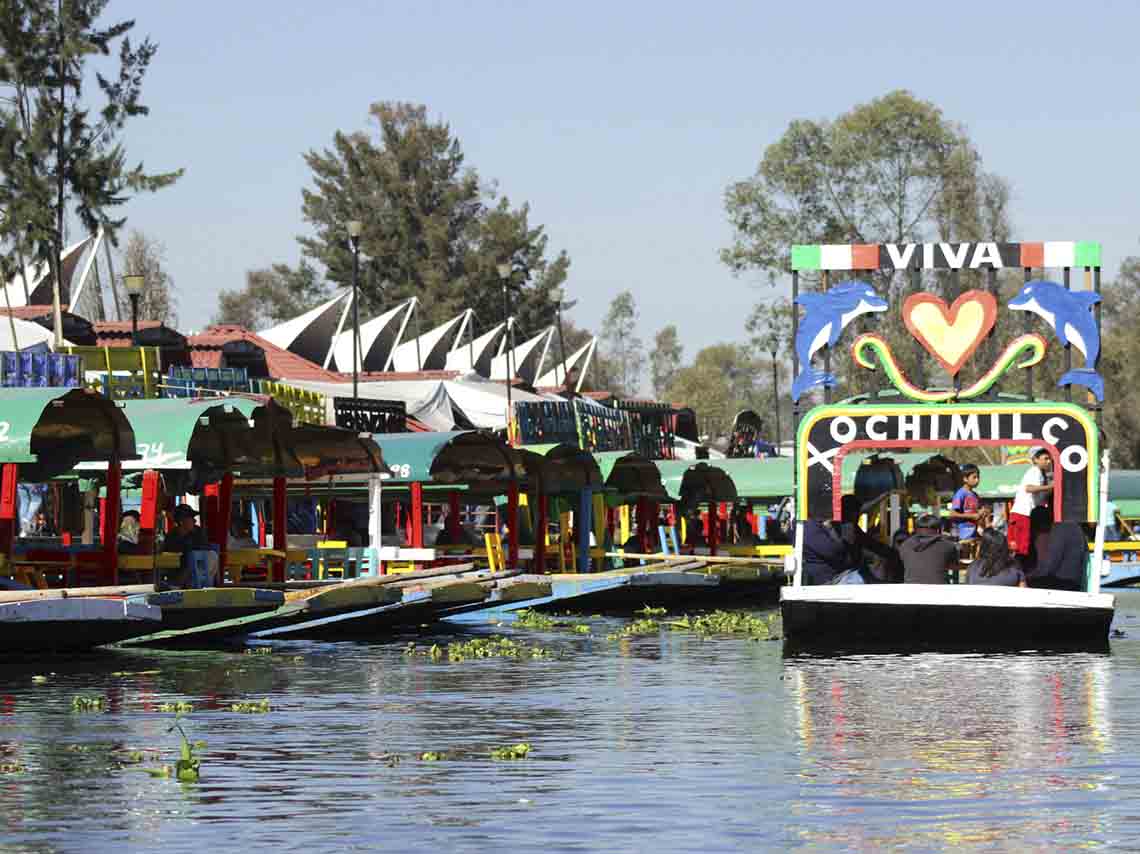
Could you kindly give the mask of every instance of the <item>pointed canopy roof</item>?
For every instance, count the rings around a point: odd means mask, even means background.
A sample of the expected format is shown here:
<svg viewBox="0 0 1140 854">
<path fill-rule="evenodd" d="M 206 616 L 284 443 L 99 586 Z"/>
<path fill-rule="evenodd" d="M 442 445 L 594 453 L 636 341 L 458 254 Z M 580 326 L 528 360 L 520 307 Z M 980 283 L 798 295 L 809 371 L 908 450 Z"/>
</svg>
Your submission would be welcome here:
<svg viewBox="0 0 1140 854">
<path fill-rule="evenodd" d="M 588 342 L 568 357 L 563 364 L 557 365 L 537 379 L 534 384 L 536 388 L 560 388 L 565 385 L 567 375 L 572 372 L 577 371 L 578 377 L 575 390 L 579 391 L 583 379 L 586 375 L 597 344 L 597 338 L 595 337 Z"/>
<path fill-rule="evenodd" d="M 473 371 L 481 376 L 489 377 L 493 358 L 497 355 L 501 354 L 505 340 L 506 323 L 500 323 L 479 337 L 468 343 L 458 342 L 453 350 L 447 356 L 446 369 L 464 372 Z"/>
<path fill-rule="evenodd" d="M 549 327 L 530 339 L 514 348 L 510 355 L 510 369 L 513 373 L 512 379 L 518 378 L 529 385 L 534 385 L 544 363 L 553 333 L 553 327 Z M 492 359 L 491 368 L 491 379 L 504 380 L 508 378 L 507 352 Z"/>
<path fill-rule="evenodd" d="M 362 324 L 359 329 L 361 353 L 360 368 L 362 372 L 382 372 L 387 370 L 393 354 L 399 344 L 415 305 L 415 299 L 409 299 L 386 312 Z M 351 372 L 353 365 L 352 353 L 353 339 L 352 328 L 349 322 L 336 338 L 333 351 L 333 360 L 336 371 Z"/>
<path fill-rule="evenodd" d="M 294 318 L 269 329 L 256 333 L 262 338 L 279 347 L 318 365 L 326 365 L 333 341 L 351 307 L 351 291 L 345 290 L 326 302 Z M 351 344 L 349 354 L 351 362 Z"/>
<path fill-rule="evenodd" d="M 26 266 L 23 277 L 17 272 L 6 285 L 7 294 L 3 305 L 15 307 L 30 305 L 52 305 L 52 279 L 47 261 L 36 261 Z M 66 248 L 61 255 L 62 286 L 60 295 L 61 305 L 71 304 L 71 284 L 83 254 L 96 240 L 96 236 L 90 236 Z M 25 276 L 27 283 L 27 293 L 24 288 Z"/>
<path fill-rule="evenodd" d="M 440 370 L 445 368 L 448 353 L 454 348 L 458 332 L 467 316 L 466 311 L 418 337 L 398 345 L 392 355 L 392 371 L 407 371 Z"/>
</svg>

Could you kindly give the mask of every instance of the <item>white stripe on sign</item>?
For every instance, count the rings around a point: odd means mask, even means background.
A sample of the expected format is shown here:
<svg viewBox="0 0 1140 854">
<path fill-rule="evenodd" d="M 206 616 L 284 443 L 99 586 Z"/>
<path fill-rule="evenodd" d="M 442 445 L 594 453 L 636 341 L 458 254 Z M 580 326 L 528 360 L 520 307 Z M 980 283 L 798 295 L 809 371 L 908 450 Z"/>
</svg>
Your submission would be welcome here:
<svg viewBox="0 0 1140 854">
<path fill-rule="evenodd" d="M 1043 247 L 1043 266 L 1047 268 L 1058 268 L 1071 267 L 1075 265 L 1075 242 L 1044 242 Z"/>
<path fill-rule="evenodd" d="M 853 253 L 851 244 L 835 245 L 823 244 L 820 248 L 820 268 L 826 270 L 848 270 L 852 268 L 853 262 Z"/>
</svg>

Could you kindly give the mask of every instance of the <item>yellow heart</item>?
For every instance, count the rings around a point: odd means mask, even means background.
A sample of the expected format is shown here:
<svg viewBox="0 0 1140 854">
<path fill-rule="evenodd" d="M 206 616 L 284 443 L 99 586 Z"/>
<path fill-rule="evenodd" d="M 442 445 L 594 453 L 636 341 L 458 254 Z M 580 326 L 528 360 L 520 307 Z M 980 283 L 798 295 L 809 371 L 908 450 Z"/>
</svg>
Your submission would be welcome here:
<svg viewBox="0 0 1140 854">
<path fill-rule="evenodd" d="M 952 375 L 956 375 L 962 366 L 993 327 L 996 316 L 996 301 L 990 293 L 974 290 L 963 294 L 948 308 L 943 300 L 931 294 L 912 294 L 903 305 L 903 318 L 907 327 L 916 338 L 943 366 Z"/>
</svg>

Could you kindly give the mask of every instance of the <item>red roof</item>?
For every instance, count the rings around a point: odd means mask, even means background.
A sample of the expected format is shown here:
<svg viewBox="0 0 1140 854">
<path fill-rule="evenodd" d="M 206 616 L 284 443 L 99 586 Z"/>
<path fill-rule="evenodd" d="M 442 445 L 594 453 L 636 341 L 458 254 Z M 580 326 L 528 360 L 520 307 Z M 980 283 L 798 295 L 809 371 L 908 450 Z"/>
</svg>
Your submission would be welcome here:
<svg viewBox="0 0 1140 854">
<path fill-rule="evenodd" d="M 51 315 L 53 310 L 52 305 L 28 305 L 17 307 L 8 308 L 6 307 L 0 308 L 0 312 L 18 318 L 16 319 L 32 320 Z M 67 312 L 67 306 L 61 306 L 61 312 Z"/>
<path fill-rule="evenodd" d="M 301 380 L 331 382 L 341 382 L 345 378 L 335 372 L 327 370 L 304 358 L 281 348 L 241 326 L 224 324 L 209 327 L 201 333 L 188 337 L 192 364 L 196 367 L 220 367 L 222 355 L 221 351 L 225 344 L 237 341 L 245 341 L 258 347 L 263 351 L 269 376 L 274 379 L 285 380 Z"/>
</svg>

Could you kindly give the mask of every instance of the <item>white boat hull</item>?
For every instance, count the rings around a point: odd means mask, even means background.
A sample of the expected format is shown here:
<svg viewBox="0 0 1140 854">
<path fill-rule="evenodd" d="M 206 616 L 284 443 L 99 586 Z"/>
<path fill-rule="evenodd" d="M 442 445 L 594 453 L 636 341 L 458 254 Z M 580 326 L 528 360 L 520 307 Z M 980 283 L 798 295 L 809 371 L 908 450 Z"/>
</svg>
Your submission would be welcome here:
<svg viewBox="0 0 1140 854">
<path fill-rule="evenodd" d="M 1114 611 L 1114 598 L 1111 594 L 973 585 L 874 584 L 786 587 L 780 592 L 784 635 L 791 647 L 840 647 L 864 645 L 889 645 L 904 649 L 926 645 L 973 647 L 1034 648 L 1080 644 L 1106 644 Z"/>
</svg>

